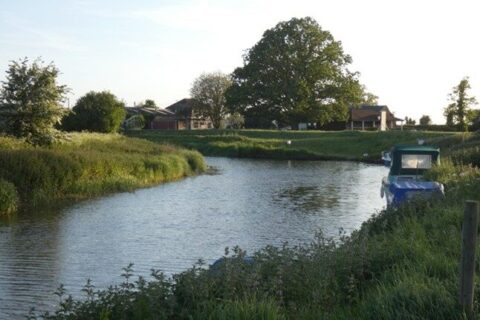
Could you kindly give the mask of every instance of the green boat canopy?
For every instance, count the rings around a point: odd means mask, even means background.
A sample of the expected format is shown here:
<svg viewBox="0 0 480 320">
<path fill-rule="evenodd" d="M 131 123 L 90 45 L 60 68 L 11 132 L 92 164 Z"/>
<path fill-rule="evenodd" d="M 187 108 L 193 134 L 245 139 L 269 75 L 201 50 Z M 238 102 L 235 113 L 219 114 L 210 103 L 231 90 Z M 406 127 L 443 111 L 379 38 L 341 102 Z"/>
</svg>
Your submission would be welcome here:
<svg viewBox="0 0 480 320">
<path fill-rule="evenodd" d="M 391 162 L 390 175 L 422 175 L 427 170 L 431 168 L 434 164 L 438 164 L 440 160 L 440 149 L 436 147 L 423 145 L 396 145 L 390 150 Z"/>
</svg>

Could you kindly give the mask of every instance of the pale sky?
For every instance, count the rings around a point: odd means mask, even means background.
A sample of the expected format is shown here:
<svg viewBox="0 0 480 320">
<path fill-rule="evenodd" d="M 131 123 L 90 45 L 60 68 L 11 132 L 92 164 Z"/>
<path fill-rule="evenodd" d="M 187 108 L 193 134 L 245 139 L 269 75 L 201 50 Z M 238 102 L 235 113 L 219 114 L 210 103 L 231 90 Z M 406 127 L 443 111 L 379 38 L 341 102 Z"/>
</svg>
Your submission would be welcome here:
<svg viewBox="0 0 480 320">
<path fill-rule="evenodd" d="M 350 0 L 325 1 L 321 0 L 254 0 L 222 1 L 188 0 L 183 1 L 125 0 L 0 0 L 0 80 L 4 80 L 5 71 L 10 61 L 24 57 L 35 58 L 40 56 L 47 62 L 53 61 L 62 73 L 58 81 L 71 87 L 70 104 L 88 91 L 109 90 L 128 105 L 148 99 L 154 99 L 160 107 L 165 107 L 189 95 L 191 84 L 201 73 L 218 71 L 229 73 L 242 64 L 242 54 L 260 40 L 264 31 L 294 17 L 310 16 L 342 43 L 345 52 L 354 58 L 349 70 L 361 72 L 360 81 L 399 117 L 409 116 L 417 120 L 424 114 L 430 115 L 435 123 L 444 123 L 443 108 L 448 104 L 447 95 L 463 77 L 469 76 L 472 87 L 471 94 L 480 100 L 480 2 L 476 0 L 404 0 L 400 1 Z"/>
</svg>

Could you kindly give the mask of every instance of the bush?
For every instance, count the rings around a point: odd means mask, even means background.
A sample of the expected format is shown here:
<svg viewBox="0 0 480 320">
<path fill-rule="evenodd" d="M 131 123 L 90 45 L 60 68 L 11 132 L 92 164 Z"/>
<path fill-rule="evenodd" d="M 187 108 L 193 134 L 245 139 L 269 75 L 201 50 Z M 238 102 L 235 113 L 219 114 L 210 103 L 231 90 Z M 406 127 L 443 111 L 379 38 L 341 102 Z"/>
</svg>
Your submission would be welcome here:
<svg viewBox="0 0 480 320">
<path fill-rule="evenodd" d="M 16 190 L 15 185 L 3 179 L 0 179 L 0 215 L 8 215 L 13 213 L 17 210 L 19 201 L 18 195 Z"/>
<path fill-rule="evenodd" d="M 119 101 L 114 95 L 106 91 L 100 92 L 95 92 L 91 91 L 79 99 L 73 108 L 71 113 L 64 118 L 62 122 L 63 128 L 68 131 L 82 131 L 84 130 L 92 132 L 110 133 L 117 132 L 126 115 L 125 107 L 124 103 Z"/>
</svg>

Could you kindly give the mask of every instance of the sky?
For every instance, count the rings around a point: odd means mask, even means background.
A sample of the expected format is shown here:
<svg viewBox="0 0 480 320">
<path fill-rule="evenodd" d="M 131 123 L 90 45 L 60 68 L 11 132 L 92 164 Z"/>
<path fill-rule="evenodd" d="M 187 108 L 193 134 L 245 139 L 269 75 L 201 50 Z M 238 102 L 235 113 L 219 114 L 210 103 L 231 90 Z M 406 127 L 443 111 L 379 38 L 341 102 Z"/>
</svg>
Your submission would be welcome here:
<svg viewBox="0 0 480 320">
<path fill-rule="evenodd" d="M 379 103 L 388 106 L 398 118 L 407 116 L 417 120 L 423 115 L 429 115 L 435 123 L 444 124 L 443 109 L 449 102 L 448 95 L 463 78 L 468 76 L 472 87 L 470 94 L 480 99 L 480 2 L 476 0 L 404 0 L 400 1 L 374 0 L 294 0 L 256 0 L 218 1 L 196 0 L 136 0 L 0 0 L 0 81 L 5 79 L 5 71 L 11 61 L 26 57 L 33 59 L 40 57 L 46 62 L 53 62 L 61 72 L 58 83 L 65 84 L 70 88 L 69 102 L 72 107 L 76 100 L 87 92 L 109 90 L 129 106 L 151 98 L 162 108 L 188 96 L 193 82 L 201 73 L 219 71 L 227 74 L 243 64 L 242 54 L 260 40 L 264 31 L 292 18 L 309 16 L 315 19 L 324 30 L 330 31 L 336 40 L 341 41 L 345 52 L 354 59 L 348 69 L 360 72 L 360 82 L 379 98 Z"/>
</svg>

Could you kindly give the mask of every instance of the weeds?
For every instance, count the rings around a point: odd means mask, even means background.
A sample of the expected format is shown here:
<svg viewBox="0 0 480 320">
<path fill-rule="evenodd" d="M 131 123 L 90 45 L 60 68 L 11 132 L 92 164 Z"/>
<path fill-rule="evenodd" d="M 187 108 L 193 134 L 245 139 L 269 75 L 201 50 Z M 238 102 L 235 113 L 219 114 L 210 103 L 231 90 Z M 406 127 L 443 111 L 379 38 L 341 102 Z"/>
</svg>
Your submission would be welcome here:
<svg viewBox="0 0 480 320">
<path fill-rule="evenodd" d="M 0 183 L 0 208 L 6 207 L 10 212 L 19 205 L 34 207 L 44 205 L 55 200 L 63 200 L 67 199 L 76 200 L 114 192 L 131 190 L 181 178 L 205 170 L 206 166 L 202 156 L 197 152 L 179 149 L 168 145 L 160 145 L 143 140 L 128 138 L 118 135 L 86 134 L 69 134 L 66 139 L 54 145 L 50 148 L 37 148 L 27 147 L 15 139 L 5 138 L 0 138 L 0 144 L 6 146 L 0 149 L 0 177 L 14 185 L 21 202 L 16 201 L 12 187 L 5 183 Z"/>
</svg>

